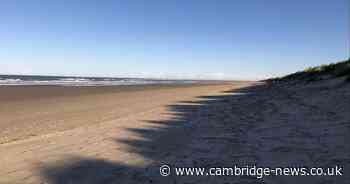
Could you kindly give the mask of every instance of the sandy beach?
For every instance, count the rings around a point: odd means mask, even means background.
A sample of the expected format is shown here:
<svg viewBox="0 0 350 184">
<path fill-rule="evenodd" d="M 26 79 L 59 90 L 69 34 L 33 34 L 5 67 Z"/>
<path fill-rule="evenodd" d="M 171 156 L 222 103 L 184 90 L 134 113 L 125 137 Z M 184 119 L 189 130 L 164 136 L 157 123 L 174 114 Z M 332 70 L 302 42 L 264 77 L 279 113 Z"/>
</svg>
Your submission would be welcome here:
<svg viewBox="0 0 350 184">
<path fill-rule="evenodd" d="M 83 126 L 92 125 L 132 114 L 149 110 L 155 107 L 170 101 L 175 101 L 183 96 L 192 95 L 206 91 L 208 84 L 193 84 L 189 85 L 183 84 L 178 84 L 174 85 L 145 85 L 123 86 L 82 87 L 43 86 L 4 86 L 0 87 L 1 92 L 0 97 L 1 104 L 0 109 L 1 122 L 0 125 L 0 144 L 52 133 L 71 129 Z M 183 93 L 176 95 L 180 89 Z M 214 83 L 213 86 L 218 85 Z"/>
<path fill-rule="evenodd" d="M 349 44 L 350 0 L 321 1 L 317 0 L 271 1 L 252 0 L 247 1 L 67 1 L 1 1 L 0 18 L 0 184 L 350 184 L 350 49 Z"/>
<path fill-rule="evenodd" d="M 348 142 L 350 135 L 350 97 L 350 86 L 336 80 L 305 85 L 299 84 L 294 85 L 247 82 L 239 82 L 195 85 L 165 85 L 116 87 L 1 87 L 0 126 L 0 184 L 35 184 L 42 183 L 48 184 L 145 183 L 323 183 L 345 183 L 349 182 L 350 148 Z M 317 167 L 331 167 L 338 165 L 344 168 L 344 176 L 327 176 L 311 177 L 271 176 L 260 179 L 244 176 L 190 176 L 159 176 L 159 166 L 167 164 L 173 167 L 231 167 L 235 165 L 256 165 L 270 167 L 290 167 L 294 166 Z"/>
</svg>

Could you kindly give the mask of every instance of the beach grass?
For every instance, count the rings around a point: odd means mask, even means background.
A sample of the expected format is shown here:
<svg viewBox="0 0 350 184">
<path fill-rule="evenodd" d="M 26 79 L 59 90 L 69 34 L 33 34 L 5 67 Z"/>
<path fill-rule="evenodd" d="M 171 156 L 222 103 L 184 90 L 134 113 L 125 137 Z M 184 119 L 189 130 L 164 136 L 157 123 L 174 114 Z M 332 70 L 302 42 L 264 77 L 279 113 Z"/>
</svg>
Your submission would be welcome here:
<svg viewBox="0 0 350 184">
<path fill-rule="evenodd" d="M 346 77 L 345 81 L 350 81 L 350 57 L 349 59 L 335 63 L 332 63 L 313 67 L 309 67 L 301 71 L 287 75 L 283 77 L 274 78 L 267 80 L 270 81 L 305 81 L 310 82 L 341 77 Z"/>
</svg>

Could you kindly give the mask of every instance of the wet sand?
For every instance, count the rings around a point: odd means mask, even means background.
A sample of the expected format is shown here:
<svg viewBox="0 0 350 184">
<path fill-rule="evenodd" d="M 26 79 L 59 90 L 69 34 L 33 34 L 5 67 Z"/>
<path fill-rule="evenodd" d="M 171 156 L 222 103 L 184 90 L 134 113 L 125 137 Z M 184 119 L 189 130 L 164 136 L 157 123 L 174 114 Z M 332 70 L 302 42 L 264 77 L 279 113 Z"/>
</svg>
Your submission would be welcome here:
<svg viewBox="0 0 350 184">
<path fill-rule="evenodd" d="M 57 126 L 51 129 L 46 125 L 45 130 L 39 131 L 39 135 L 8 142 L 0 145 L 0 183 L 47 183 L 51 184 L 72 183 L 97 184 L 114 183 L 345 183 L 349 182 L 350 150 L 349 140 L 350 125 L 350 85 L 335 80 L 304 85 L 254 83 L 238 83 L 133 91 L 89 94 L 84 97 L 78 96 L 49 97 L 36 100 L 12 100 L 6 103 L 22 108 L 16 116 L 10 116 L 20 122 L 20 118 L 32 120 L 33 116 L 22 116 L 26 113 L 38 112 L 35 117 L 56 119 Z M 213 176 L 181 177 L 173 175 L 166 177 L 159 176 L 159 166 L 163 164 L 168 164 L 173 167 L 231 167 L 235 165 L 255 165 L 269 167 L 327 167 L 342 166 L 344 175 L 329 177 L 324 176 L 312 177 L 272 176 L 261 179 L 244 176 Z M 2 106 L 1 112 L 11 112 Z M 50 133 L 44 133 L 48 128 Z M 36 106 L 30 104 L 41 104 Z"/>
</svg>

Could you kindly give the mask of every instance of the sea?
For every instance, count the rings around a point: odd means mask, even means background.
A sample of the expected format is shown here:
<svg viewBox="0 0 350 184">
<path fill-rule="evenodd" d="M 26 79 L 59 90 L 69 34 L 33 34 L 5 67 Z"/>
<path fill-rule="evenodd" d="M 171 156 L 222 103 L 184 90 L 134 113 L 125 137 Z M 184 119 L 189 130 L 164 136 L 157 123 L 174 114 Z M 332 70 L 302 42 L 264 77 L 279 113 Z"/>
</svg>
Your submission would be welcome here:
<svg viewBox="0 0 350 184">
<path fill-rule="evenodd" d="M 135 78 L 124 78 L 102 77 L 83 77 L 61 76 L 54 76 L 32 75 L 0 75 L 0 86 L 108 86 L 131 85 L 136 85 L 159 84 L 180 84 L 195 83 L 200 82 L 193 80 L 171 80 L 157 79 Z"/>
</svg>

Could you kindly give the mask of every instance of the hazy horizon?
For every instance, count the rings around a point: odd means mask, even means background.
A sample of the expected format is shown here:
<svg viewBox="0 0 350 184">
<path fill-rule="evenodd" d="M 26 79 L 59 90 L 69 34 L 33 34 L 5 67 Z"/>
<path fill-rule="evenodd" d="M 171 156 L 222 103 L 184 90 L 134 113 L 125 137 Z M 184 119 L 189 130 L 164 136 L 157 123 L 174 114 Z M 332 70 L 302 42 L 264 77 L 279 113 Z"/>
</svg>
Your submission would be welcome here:
<svg viewBox="0 0 350 184">
<path fill-rule="evenodd" d="M 148 2 L 142 1 L 109 1 L 105 2 L 91 1 L 6 1 L 1 1 L 0 12 L 0 40 L 0 74 L 25 75 L 46 75 L 100 77 L 124 77 L 178 79 L 248 80 L 256 80 L 285 75 L 312 66 L 340 61 L 349 58 L 349 38 L 350 6 L 348 0 L 322 1 L 315 0 L 305 1 L 280 1 L 274 0 L 263 2 L 258 0 L 240 1 L 157 1 Z"/>
</svg>

